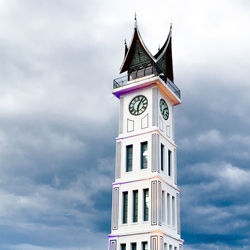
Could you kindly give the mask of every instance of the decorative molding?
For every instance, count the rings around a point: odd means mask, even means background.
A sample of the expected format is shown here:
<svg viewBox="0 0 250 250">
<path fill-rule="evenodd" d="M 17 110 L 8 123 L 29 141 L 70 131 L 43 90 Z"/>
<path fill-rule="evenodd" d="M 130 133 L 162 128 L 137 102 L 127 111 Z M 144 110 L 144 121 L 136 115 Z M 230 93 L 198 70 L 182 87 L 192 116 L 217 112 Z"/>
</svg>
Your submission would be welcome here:
<svg viewBox="0 0 250 250">
<path fill-rule="evenodd" d="M 181 235 L 180 234 L 180 229 L 181 231 L 180 226 L 180 198 L 179 193 L 176 193 L 177 205 L 177 234 Z"/>
<path fill-rule="evenodd" d="M 116 182 L 111 185 L 115 186 L 125 184 L 130 183 L 142 181 L 156 179 L 156 180 L 158 179 L 165 183 L 167 185 L 179 192 L 180 192 L 180 189 L 176 187 L 175 187 L 167 182 L 165 181 L 167 180 L 165 180 L 159 176 L 154 176 L 156 177 L 151 177 L 147 178 L 134 180 L 130 181 L 120 182 Z"/>
<path fill-rule="evenodd" d="M 117 240 L 110 240 L 109 249 L 110 250 L 117 250 Z"/>
<path fill-rule="evenodd" d="M 175 148 L 174 150 L 174 177 L 175 185 L 177 185 L 177 152 Z"/>
<path fill-rule="evenodd" d="M 157 87 L 153 87 L 152 90 L 152 101 L 153 99 L 152 106 L 152 126 L 158 126 L 158 89 Z"/>
<path fill-rule="evenodd" d="M 157 225 L 157 194 L 158 196 L 157 191 L 157 181 L 152 181 L 151 184 L 151 225 Z"/>
<path fill-rule="evenodd" d="M 119 209 L 119 187 L 115 187 L 113 188 L 112 201 L 112 230 L 116 230 L 118 229 L 118 225 Z"/>
<path fill-rule="evenodd" d="M 143 129 L 148 128 L 148 126 L 149 120 L 148 122 L 149 118 L 148 120 L 149 115 L 148 114 L 144 116 L 141 120 L 141 128 Z"/>
<path fill-rule="evenodd" d="M 120 234 L 114 235 L 111 234 L 107 237 L 112 238 L 127 237 L 137 235 L 151 234 L 155 234 L 164 235 L 170 238 L 178 241 L 182 243 L 184 242 L 184 240 L 167 233 L 161 230 L 156 230 L 152 231 L 148 231 L 133 233 Z"/>
<path fill-rule="evenodd" d="M 159 117 L 159 128 L 163 133 L 163 122 L 161 117 Z"/>
<path fill-rule="evenodd" d="M 159 134 L 155 133 L 156 134 L 152 134 L 152 142 L 151 159 L 151 171 L 154 172 L 159 172 Z"/>
<path fill-rule="evenodd" d="M 173 111 L 174 107 L 172 107 L 172 113 L 171 111 L 172 117 L 172 128 L 171 126 L 172 130 L 172 134 L 171 135 L 173 140 L 175 140 L 175 121 L 174 112 Z"/>
<path fill-rule="evenodd" d="M 157 201 L 158 207 L 158 225 L 161 226 L 162 224 L 162 185 L 161 181 L 158 181 L 157 194 L 158 192 L 158 203 Z"/>
<path fill-rule="evenodd" d="M 115 177 L 116 179 L 121 177 L 121 142 L 116 142 L 116 164 L 115 173 Z"/>
<path fill-rule="evenodd" d="M 161 235 L 159 238 L 159 246 L 160 244 L 159 249 L 161 250 L 165 250 L 163 249 L 164 243 L 163 238 Z"/>
<path fill-rule="evenodd" d="M 158 236 L 151 236 L 150 239 L 151 237 L 150 244 L 150 250 L 158 250 Z"/>
<path fill-rule="evenodd" d="M 134 121 L 129 119 L 127 119 L 127 132 L 133 132 L 134 130 Z"/>
<path fill-rule="evenodd" d="M 145 132 L 138 134 L 133 135 L 122 137 L 118 137 L 117 136 L 116 141 L 120 140 L 134 137 L 139 136 L 146 134 L 154 133 L 155 132 L 160 134 L 158 135 L 160 135 L 170 143 L 173 147 L 177 148 L 177 145 L 172 141 L 170 139 L 163 135 L 159 129 L 155 129 L 147 132 Z"/>
<path fill-rule="evenodd" d="M 123 132 L 123 120 L 124 116 L 123 118 L 124 114 L 124 96 L 121 96 L 120 99 L 120 110 L 119 125 L 119 133 L 122 134 Z"/>
<path fill-rule="evenodd" d="M 171 137 L 170 130 L 170 125 L 167 125 L 166 128 L 166 135 L 169 139 Z"/>
</svg>

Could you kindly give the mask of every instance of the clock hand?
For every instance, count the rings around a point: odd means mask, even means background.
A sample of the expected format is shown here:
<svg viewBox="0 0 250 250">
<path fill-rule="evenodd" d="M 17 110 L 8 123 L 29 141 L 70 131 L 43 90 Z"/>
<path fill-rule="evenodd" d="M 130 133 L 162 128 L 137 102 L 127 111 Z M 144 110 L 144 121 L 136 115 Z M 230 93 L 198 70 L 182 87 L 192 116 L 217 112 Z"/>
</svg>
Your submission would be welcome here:
<svg viewBox="0 0 250 250">
<path fill-rule="evenodd" d="M 164 108 L 163 111 L 163 113 L 168 113 L 168 109 L 166 108 Z"/>
<path fill-rule="evenodd" d="M 142 102 L 144 98 L 142 98 L 137 107 L 137 112 L 139 109 L 140 105 Z"/>
</svg>

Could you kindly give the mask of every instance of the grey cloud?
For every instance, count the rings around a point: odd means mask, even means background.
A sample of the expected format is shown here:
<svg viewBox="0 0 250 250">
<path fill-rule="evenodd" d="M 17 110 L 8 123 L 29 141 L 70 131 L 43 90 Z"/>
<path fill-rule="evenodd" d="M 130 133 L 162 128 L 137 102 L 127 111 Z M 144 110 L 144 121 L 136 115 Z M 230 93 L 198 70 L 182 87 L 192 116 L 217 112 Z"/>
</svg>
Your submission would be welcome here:
<svg viewBox="0 0 250 250">
<path fill-rule="evenodd" d="M 182 193 L 182 231 L 187 249 L 227 249 L 249 249 L 249 194 L 241 190 L 249 190 L 249 95 L 249 37 L 242 27 L 249 22 L 248 8 L 243 1 L 202 1 L 194 0 L 180 4 L 168 1 L 158 1 L 153 6 L 151 1 L 106 1 L 104 5 L 98 1 L 49 1 L 13 0 L 0 2 L 0 181 L 0 249 L 33 249 L 37 250 L 72 249 L 107 249 L 107 235 L 110 229 L 111 184 L 114 176 L 114 139 L 117 134 L 118 102 L 111 94 L 113 77 L 116 77 L 123 57 L 123 38 L 130 39 L 133 27 L 133 13 L 137 11 L 140 30 L 150 50 L 157 50 L 158 44 L 164 41 L 167 35 L 166 26 L 173 21 L 173 53 L 175 68 L 176 84 L 181 88 L 183 104 L 176 108 L 176 117 L 179 170 L 179 182 Z"/>
</svg>

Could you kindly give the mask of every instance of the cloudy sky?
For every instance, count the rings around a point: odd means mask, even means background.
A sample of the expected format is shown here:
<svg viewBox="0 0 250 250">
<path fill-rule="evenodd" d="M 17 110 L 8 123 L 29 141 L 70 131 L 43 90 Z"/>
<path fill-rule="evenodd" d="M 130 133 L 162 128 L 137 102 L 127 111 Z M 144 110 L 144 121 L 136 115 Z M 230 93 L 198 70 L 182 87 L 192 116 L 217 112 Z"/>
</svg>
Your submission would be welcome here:
<svg viewBox="0 0 250 250">
<path fill-rule="evenodd" d="M 181 202 L 182 235 L 186 250 L 250 249 L 250 40 L 250 5 L 248 0 L 188 0 L 157 0 L 153 1 L 143 0 L 105 0 L 0 0 L 0 250 L 78 250 L 107 250 L 107 235 L 110 231 L 111 197 L 111 184 L 114 178 L 115 138 L 118 132 L 118 113 L 119 101 L 111 95 L 113 78 L 117 77 L 124 53 L 123 40 L 131 40 L 134 12 L 137 12 L 139 28 L 145 43 L 153 53 L 163 44 L 167 36 L 170 23 L 173 23 L 173 51 L 175 82 L 182 92 L 182 105 L 176 107 L 176 141 L 178 148 L 179 185 L 182 191 Z"/>
</svg>

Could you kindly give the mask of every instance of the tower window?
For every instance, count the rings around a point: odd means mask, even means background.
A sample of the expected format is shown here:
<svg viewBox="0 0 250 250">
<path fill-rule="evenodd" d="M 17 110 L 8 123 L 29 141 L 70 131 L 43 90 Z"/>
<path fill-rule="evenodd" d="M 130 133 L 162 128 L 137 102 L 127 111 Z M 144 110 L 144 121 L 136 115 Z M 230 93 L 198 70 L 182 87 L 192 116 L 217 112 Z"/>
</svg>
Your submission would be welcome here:
<svg viewBox="0 0 250 250">
<path fill-rule="evenodd" d="M 143 192 L 143 219 L 144 221 L 148 221 L 149 217 L 149 189 L 144 189 Z"/>
<path fill-rule="evenodd" d="M 121 248 L 120 249 L 122 250 L 126 250 L 126 244 L 121 244 Z"/>
<path fill-rule="evenodd" d="M 131 250 L 136 250 L 137 248 L 137 244 L 135 243 L 131 243 Z"/>
<path fill-rule="evenodd" d="M 175 198 L 176 197 L 172 196 L 172 226 L 175 227 Z"/>
<path fill-rule="evenodd" d="M 122 219 L 123 224 L 126 224 L 127 223 L 128 213 L 128 192 L 123 192 L 123 221 Z"/>
<path fill-rule="evenodd" d="M 136 71 L 132 71 L 134 72 L 130 73 L 129 78 L 129 80 L 133 80 L 136 79 Z"/>
<path fill-rule="evenodd" d="M 172 172 L 172 153 L 169 149 L 168 151 L 168 175 L 171 176 L 172 175 L 171 170 Z"/>
<path fill-rule="evenodd" d="M 138 190 L 134 190 L 133 193 L 133 222 L 138 222 Z"/>
<path fill-rule="evenodd" d="M 127 145 L 126 148 L 126 172 L 132 171 L 133 154 L 133 145 Z"/>
<path fill-rule="evenodd" d="M 142 250 L 148 250 L 148 242 L 142 242 Z"/>
<path fill-rule="evenodd" d="M 166 211 L 165 206 L 165 193 L 166 192 L 162 191 L 162 222 L 165 223 L 165 211 L 166 213 L 165 209 Z"/>
<path fill-rule="evenodd" d="M 153 68 L 151 65 L 149 68 L 148 66 L 145 70 L 145 76 L 148 75 L 153 74 L 154 70 L 153 72 Z"/>
<path fill-rule="evenodd" d="M 167 243 L 164 243 L 164 250 L 167 250 Z"/>
<path fill-rule="evenodd" d="M 164 169 L 164 150 L 165 152 L 164 146 L 165 145 L 161 144 L 161 171 L 165 170 Z"/>
<path fill-rule="evenodd" d="M 142 142 L 141 145 L 141 169 L 146 169 L 148 166 L 148 142 Z"/>
<path fill-rule="evenodd" d="M 144 68 L 137 71 L 137 78 L 143 77 L 145 74 L 145 69 Z"/>
<path fill-rule="evenodd" d="M 170 225 L 170 195 L 171 194 L 167 193 L 167 224 Z"/>
</svg>

